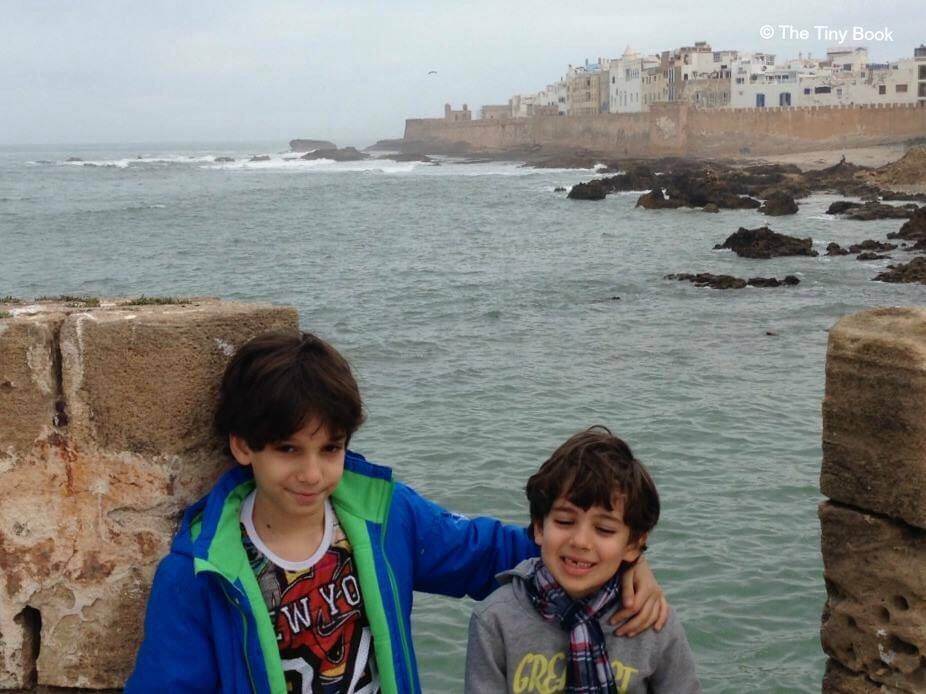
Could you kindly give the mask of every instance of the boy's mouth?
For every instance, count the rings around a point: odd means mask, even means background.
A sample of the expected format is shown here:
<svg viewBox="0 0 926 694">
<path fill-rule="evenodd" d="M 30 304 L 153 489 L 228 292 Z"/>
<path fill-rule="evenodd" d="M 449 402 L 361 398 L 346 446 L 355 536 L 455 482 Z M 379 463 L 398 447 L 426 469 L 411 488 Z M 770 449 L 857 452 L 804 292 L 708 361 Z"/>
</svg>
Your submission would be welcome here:
<svg viewBox="0 0 926 694">
<path fill-rule="evenodd" d="M 561 557 L 563 565 L 567 573 L 573 575 L 584 575 L 590 571 L 596 565 L 592 562 L 588 562 L 575 559 L 568 557 Z"/>
<path fill-rule="evenodd" d="M 319 498 L 321 492 L 307 493 L 299 492 L 295 490 L 289 489 L 288 490 L 294 497 L 298 503 L 305 504 L 311 504 Z"/>
</svg>

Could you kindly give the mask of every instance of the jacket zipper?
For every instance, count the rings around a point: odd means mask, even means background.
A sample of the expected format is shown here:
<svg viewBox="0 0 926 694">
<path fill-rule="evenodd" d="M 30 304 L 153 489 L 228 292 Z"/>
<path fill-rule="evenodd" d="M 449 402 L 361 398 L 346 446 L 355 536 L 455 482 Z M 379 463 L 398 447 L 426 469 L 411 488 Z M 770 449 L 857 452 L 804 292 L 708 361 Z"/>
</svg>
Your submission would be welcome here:
<svg viewBox="0 0 926 694">
<path fill-rule="evenodd" d="M 252 692 L 257 694 L 258 690 L 256 686 L 252 670 L 248 656 L 248 623 L 247 616 L 241 606 L 240 601 L 231 597 L 226 589 L 227 580 L 223 577 L 217 574 L 218 579 L 222 590 L 228 601 L 235 605 L 242 618 L 244 634 L 243 643 L 243 654 L 246 665 Z M 232 588 L 241 596 L 241 592 L 232 584 Z"/>
<path fill-rule="evenodd" d="M 385 540 L 391 508 L 391 493 L 390 495 L 390 501 L 387 505 L 386 515 L 383 522 L 380 540 L 380 547 L 387 573 L 389 581 L 397 618 L 399 623 L 402 649 L 408 675 L 411 686 L 410 692 L 415 691 L 414 671 L 412 667 L 406 633 L 407 632 L 402 612 L 396 579 L 386 553 Z"/>
</svg>

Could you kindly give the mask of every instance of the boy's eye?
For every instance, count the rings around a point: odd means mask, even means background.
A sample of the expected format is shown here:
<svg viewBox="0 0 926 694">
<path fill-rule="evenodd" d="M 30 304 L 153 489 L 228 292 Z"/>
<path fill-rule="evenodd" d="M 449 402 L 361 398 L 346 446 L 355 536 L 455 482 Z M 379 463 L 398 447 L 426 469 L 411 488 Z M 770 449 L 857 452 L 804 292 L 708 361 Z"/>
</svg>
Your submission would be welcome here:
<svg viewBox="0 0 926 694">
<path fill-rule="evenodd" d="M 565 518 L 557 518 L 559 519 L 554 519 L 554 523 L 560 526 L 570 526 L 574 524 L 573 520 Z"/>
<path fill-rule="evenodd" d="M 325 451 L 333 453 L 339 451 L 343 448 L 343 444 L 337 443 L 330 443 L 325 447 Z"/>
<path fill-rule="evenodd" d="M 276 447 L 277 451 L 284 453 L 290 453 L 295 451 L 295 447 L 291 445 L 287 444 L 281 444 Z"/>
<path fill-rule="evenodd" d="M 617 532 L 615 529 L 603 527 L 598 527 L 597 529 L 601 534 L 608 535 L 613 535 Z"/>
</svg>

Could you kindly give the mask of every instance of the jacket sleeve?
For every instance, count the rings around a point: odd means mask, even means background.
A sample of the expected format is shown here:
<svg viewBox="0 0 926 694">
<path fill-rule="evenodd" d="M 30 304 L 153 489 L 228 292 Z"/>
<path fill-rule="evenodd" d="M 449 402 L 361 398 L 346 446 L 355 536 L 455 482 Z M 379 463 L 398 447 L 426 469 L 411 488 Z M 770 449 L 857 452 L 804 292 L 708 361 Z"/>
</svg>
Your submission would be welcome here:
<svg viewBox="0 0 926 694">
<path fill-rule="evenodd" d="M 682 625 L 673 609 L 663 631 L 665 638 L 664 646 L 660 651 L 656 668 L 650 679 L 650 691 L 656 694 L 701 694 L 702 690 L 695 671 L 695 662 Z"/>
<path fill-rule="evenodd" d="M 504 644 L 501 636 L 493 626 L 493 622 L 484 621 L 474 612 L 470 618 L 465 675 L 464 694 L 484 694 L 489 692 L 496 694 L 509 691 L 507 680 L 507 669 Z"/>
<path fill-rule="evenodd" d="M 419 495 L 409 487 L 398 484 L 395 493 L 401 495 L 414 517 L 414 590 L 456 597 L 467 595 L 478 600 L 483 599 L 498 586 L 494 575 L 512 568 L 522 560 L 539 554 L 538 546 L 529 538 L 526 527 L 506 525 L 496 519 L 483 517 L 471 519 L 448 511 Z"/>
<path fill-rule="evenodd" d="M 156 572 L 146 611 L 143 640 L 137 655 L 134 670 L 123 690 L 128 694 L 160 691 L 185 693 L 218 691 L 220 687 L 208 616 L 208 605 L 204 587 L 204 578 L 195 577 L 191 558 L 170 554 L 161 561 Z"/>
</svg>

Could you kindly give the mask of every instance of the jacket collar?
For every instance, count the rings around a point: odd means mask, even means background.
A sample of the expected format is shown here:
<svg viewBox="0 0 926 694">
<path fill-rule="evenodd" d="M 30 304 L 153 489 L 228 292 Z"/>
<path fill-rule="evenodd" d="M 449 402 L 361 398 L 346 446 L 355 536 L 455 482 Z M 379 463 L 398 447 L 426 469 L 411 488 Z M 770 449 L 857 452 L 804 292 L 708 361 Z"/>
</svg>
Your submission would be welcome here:
<svg viewBox="0 0 926 694">
<path fill-rule="evenodd" d="M 171 551 L 193 557 L 197 570 L 212 569 L 226 576 L 233 582 L 247 566 L 247 559 L 240 542 L 231 542 L 240 538 L 239 516 L 241 503 L 254 487 L 253 471 L 250 466 L 237 465 L 222 475 L 209 493 L 185 510 L 179 531 L 172 544 Z M 331 499 L 336 511 L 345 511 L 368 521 L 383 524 L 390 503 L 393 485 L 391 469 L 368 462 L 362 455 L 347 450 L 344 474 Z"/>
</svg>

